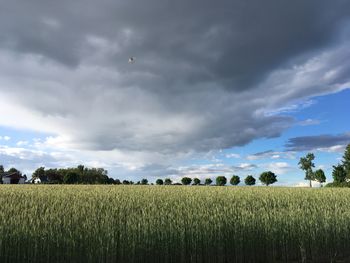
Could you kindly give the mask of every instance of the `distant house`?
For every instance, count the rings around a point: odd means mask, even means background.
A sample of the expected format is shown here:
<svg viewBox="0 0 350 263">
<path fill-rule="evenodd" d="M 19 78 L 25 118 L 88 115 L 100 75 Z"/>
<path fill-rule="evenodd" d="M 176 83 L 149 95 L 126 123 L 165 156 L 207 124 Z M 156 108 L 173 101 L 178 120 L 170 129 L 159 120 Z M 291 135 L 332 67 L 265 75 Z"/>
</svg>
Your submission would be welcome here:
<svg viewBox="0 0 350 263">
<path fill-rule="evenodd" d="M 41 183 L 42 182 L 40 178 L 34 178 L 33 180 L 32 178 L 32 183 L 37 184 Z"/>
<path fill-rule="evenodd" d="M 20 173 L 16 172 L 12 173 L 5 172 L 2 174 L 2 178 L 3 184 L 24 184 L 26 180 L 26 175 L 22 176 Z"/>
</svg>

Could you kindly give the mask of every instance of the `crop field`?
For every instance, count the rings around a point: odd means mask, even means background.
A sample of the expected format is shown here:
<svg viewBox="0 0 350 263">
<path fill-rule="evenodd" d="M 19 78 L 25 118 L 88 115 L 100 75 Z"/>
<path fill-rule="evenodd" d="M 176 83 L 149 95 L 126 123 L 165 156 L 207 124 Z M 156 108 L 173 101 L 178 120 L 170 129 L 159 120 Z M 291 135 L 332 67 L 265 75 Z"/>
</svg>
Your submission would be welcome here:
<svg viewBox="0 0 350 263">
<path fill-rule="evenodd" d="M 348 262 L 350 251 L 350 189 L 315 189 L 259 187 L 129 186 L 84 186 L 18 185 L 12 186 L 0 185 L 0 262 L 191 262 Z"/>
</svg>

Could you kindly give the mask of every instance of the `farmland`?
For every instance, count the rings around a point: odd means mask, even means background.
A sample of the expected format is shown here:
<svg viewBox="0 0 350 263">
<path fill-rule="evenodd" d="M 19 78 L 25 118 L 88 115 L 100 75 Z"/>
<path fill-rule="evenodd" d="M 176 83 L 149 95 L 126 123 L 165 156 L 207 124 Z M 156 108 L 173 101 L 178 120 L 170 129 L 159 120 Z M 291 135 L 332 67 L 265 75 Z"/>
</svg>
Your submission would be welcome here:
<svg viewBox="0 0 350 263">
<path fill-rule="evenodd" d="M 109 185 L 103 186 L 21 185 L 0 185 L 0 262 L 190 262 L 330 262 L 330 260 L 344 260 L 349 256 L 350 246 L 350 189 L 312 189 L 265 187 L 153 186 L 137 186 Z"/>
</svg>

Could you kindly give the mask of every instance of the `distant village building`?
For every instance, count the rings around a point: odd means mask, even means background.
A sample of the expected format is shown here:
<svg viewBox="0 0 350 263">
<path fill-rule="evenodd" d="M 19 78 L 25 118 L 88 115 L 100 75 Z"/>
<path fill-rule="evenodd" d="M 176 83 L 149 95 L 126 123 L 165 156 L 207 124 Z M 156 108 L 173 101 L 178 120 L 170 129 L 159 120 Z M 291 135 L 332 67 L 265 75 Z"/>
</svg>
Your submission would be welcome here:
<svg viewBox="0 0 350 263">
<path fill-rule="evenodd" d="M 36 184 L 40 184 L 41 183 L 41 179 L 39 178 L 34 178 L 33 180 L 32 178 L 32 183 Z"/>
<path fill-rule="evenodd" d="M 2 174 L 2 178 L 3 184 L 24 184 L 26 180 L 26 175 L 22 176 L 20 173 L 16 172 L 12 173 L 5 172 Z"/>
</svg>

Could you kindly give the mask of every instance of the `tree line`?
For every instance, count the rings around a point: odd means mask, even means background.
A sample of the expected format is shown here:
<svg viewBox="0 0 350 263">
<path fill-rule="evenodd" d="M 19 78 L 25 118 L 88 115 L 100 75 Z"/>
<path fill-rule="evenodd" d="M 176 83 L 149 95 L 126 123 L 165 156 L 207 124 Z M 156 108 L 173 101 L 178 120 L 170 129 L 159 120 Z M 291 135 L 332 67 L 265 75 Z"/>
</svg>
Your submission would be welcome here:
<svg viewBox="0 0 350 263">
<path fill-rule="evenodd" d="M 213 181 L 211 178 L 207 178 L 202 181 L 198 178 L 183 177 L 181 180 L 181 183 L 176 183 L 174 184 L 170 178 L 166 178 L 165 180 L 161 179 L 156 179 L 156 185 L 212 185 Z M 262 173 L 259 177 L 260 182 L 267 186 L 277 182 L 277 177 L 272 171 L 268 171 Z M 220 186 L 225 186 L 227 183 L 227 178 L 224 176 L 218 176 L 215 180 L 215 185 Z M 252 175 L 248 175 L 244 180 L 245 185 L 251 186 L 256 184 L 256 180 Z M 236 186 L 241 182 L 241 178 L 237 175 L 233 175 L 230 180 L 230 184 Z M 147 185 L 149 180 L 143 179 L 135 184 Z M 123 185 L 125 182 L 123 180 Z"/>
<path fill-rule="evenodd" d="M 36 179 L 40 179 L 40 183 L 47 184 L 113 184 L 120 185 L 118 184 L 131 185 L 135 184 L 138 185 L 192 185 L 212 185 L 214 181 L 210 178 L 207 178 L 203 181 L 198 178 L 183 177 L 180 183 L 174 183 L 170 178 L 162 179 L 157 179 L 155 183 L 151 183 L 145 178 L 136 182 L 129 180 L 121 180 L 112 178 L 108 176 L 108 171 L 102 168 L 89 168 L 82 165 L 73 168 L 47 169 L 44 167 L 40 167 L 33 172 L 31 182 L 34 183 Z M 260 182 L 267 186 L 277 182 L 277 177 L 272 171 L 265 171 L 259 177 Z M 223 186 L 227 184 L 227 178 L 224 176 L 217 176 L 215 179 L 215 185 L 219 186 Z M 6 172 L 1 164 L 0 166 L 0 184 L 1 182 L 2 176 L 5 172 L 10 173 L 17 173 L 21 175 L 23 174 L 15 168 L 11 168 Z M 256 179 L 251 175 L 247 175 L 244 180 L 245 185 L 251 186 L 256 184 Z M 241 178 L 237 175 L 233 175 L 230 179 L 229 183 L 232 185 L 237 185 L 241 183 Z M 26 176 L 24 175 L 26 180 Z"/>
<path fill-rule="evenodd" d="M 343 156 L 341 162 L 336 165 L 333 165 L 332 178 L 333 176 L 333 182 L 326 185 L 328 187 L 350 187 L 350 144 L 348 144 L 346 148 Z M 312 187 L 312 181 L 320 182 L 322 187 L 322 183 L 326 182 L 326 177 L 324 171 L 321 169 L 317 169 L 315 172 L 313 169 L 315 166 L 314 162 L 315 156 L 313 153 L 309 153 L 304 157 L 300 158 L 299 165 L 300 169 L 302 169 L 305 173 L 305 180 L 309 180 L 309 186 Z"/>
<path fill-rule="evenodd" d="M 50 184 L 114 184 L 115 180 L 108 176 L 108 171 L 102 168 L 90 168 L 79 165 L 78 167 L 72 168 L 49 169 L 45 169 L 45 167 L 41 167 L 35 170 L 32 176 L 31 182 L 33 182 L 37 179 L 39 179 L 41 183 Z M 20 171 L 15 168 L 11 168 L 6 172 L 1 164 L 0 166 L 0 178 L 2 183 L 2 177 L 4 173 L 18 173 L 19 175 L 23 175 Z M 27 179 L 25 174 L 24 176 L 26 180 Z"/>
</svg>

